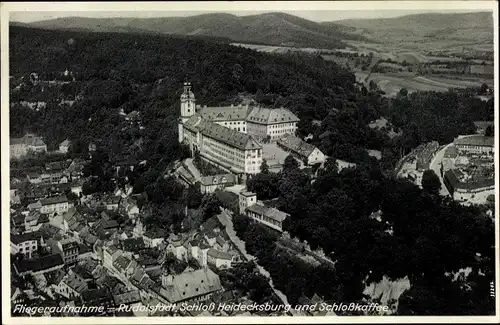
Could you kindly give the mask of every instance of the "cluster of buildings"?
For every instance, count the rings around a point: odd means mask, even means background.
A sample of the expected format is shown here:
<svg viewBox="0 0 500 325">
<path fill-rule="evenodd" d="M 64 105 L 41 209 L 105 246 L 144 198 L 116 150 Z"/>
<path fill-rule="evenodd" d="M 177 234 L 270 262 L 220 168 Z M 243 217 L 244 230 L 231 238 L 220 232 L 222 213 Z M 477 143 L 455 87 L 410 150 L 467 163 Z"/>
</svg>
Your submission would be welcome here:
<svg viewBox="0 0 500 325">
<path fill-rule="evenodd" d="M 42 138 L 30 133 L 26 133 L 23 137 L 19 138 L 10 138 L 10 158 L 20 158 L 25 156 L 29 153 L 43 153 L 47 152 L 47 147 L 45 143 Z"/>
<path fill-rule="evenodd" d="M 494 204 L 495 189 L 494 158 L 494 137 L 489 137 L 481 135 L 475 135 L 471 136 L 465 136 L 455 139 L 454 143 L 447 148 L 442 162 L 441 171 L 444 183 L 450 194 L 455 200 L 465 205 L 476 204 Z"/>
<path fill-rule="evenodd" d="M 131 187 L 119 188 L 110 194 L 97 193 L 90 195 L 82 195 L 81 186 L 84 179 L 82 172 L 86 160 L 76 159 L 48 163 L 37 172 L 27 171 L 24 176 L 11 179 L 11 229 L 10 240 L 12 289 L 11 298 L 14 311 L 16 303 L 31 306 L 106 306 L 105 311 L 77 314 L 81 316 L 123 315 L 128 316 L 196 316 L 202 312 L 194 310 L 180 310 L 181 304 L 201 304 L 254 303 L 246 294 L 225 287 L 216 270 L 227 270 L 245 261 L 244 257 L 230 239 L 225 227 L 213 216 L 196 229 L 176 234 L 145 224 L 144 217 L 147 212 L 141 211 L 138 204 L 138 195 L 132 194 Z M 214 182 L 233 184 L 235 180 L 233 173 L 220 177 L 209 177 L 205 179 L 205 193 L 214 191 Z M 241 314 L 238 310 L 226 311 L 216 309 L 204 314 L 223 316 Z M 123 304 L 137 307 L 137 312 L 124 314 L 116 310 Z M 57 313 L 44 316 L 76 316 L 68 311 L 62 314 Z M 185 209 L 186 216 L 203 211 Z M 177 309 L 165 308 L 176 303 Z"/>
<path fill-rule="evenodd" d="M 23 137 L 19 138 L 10 138 L 10 158 L 22 158 L 30 154 L 38 154 L 47 153 L 47 146 L 42 137 L 36 135 L 31 133 L 26 133 Z M 68 153 L 71 142 L 68 138 L 59 144 L 58 153 L 64 154 Z"/>
<path fill-rule="evenodd" d="M 240 176 L 244 176 L 259 173 L 264 154 L 262 143 L 272 142 L 277 143 L 289 152 L 295 154 L 300 160 L 306 160 L 309 164 L 322 163 L 326 157 L 314 146 L 294 136 L 299 119 L 291 112 L 283 107 L 274 109 L 244 105 L 221 107 L 210 107 L 197 105 L 190 83 L 186 82 L 180 101 L 181 116 L 178 123 L 179 133 L 179 142 L 187 144 L 193 153 L 197 152 L 205 160 L 230 173 Z"/>
<path fill-rule="evenodd" d="M 273 207 L 269 207 L 262 202 L 257 200 L 257 196 L 256 193 L 246 191 L 242 191 L 239 195 L 239 213 L 245 215 L 254 220 L 271 228 L 281 232 L 283 231 L 282 226 L 285 219 L 290 216 L 288 214 Z"/>
<path fill-rule="evenodd" d="M 167 233 L 144 225 L 140 218 L 131 223 L 118 223 L 110 211 L 104 210 L 99 213 L 85 205 L 79 205 L 61 213 L 51 212 L 37 229 L 11 234 L 12 284 L 11 298 L 13 304 L 20 303 L 32 306 L 52 306 L 65 304 L 70 306 L 101 305 L 109 307 L 105 312 L 86 316 L 118 315 L 117 308 L 124 305 L 137 307 L 137 313 L 125 314 L 125 316 L 195 316 L 201 312 L 181 310 L 183 304 L 254 303 L 245 294 L 226 288 L 215 270 L 229 269 L 242 262 L 242 256 L 232 243 L 216 216 L 209 219 L 198 228 L 182 234 Z M 208 315 L 231 315 L 222 311 L 213 310 Z M 157 306 L 167 306 L 176 304 L 176 309 L 150 308 Z"/>
<path fill-rule="evenodd" d="M 414 182 L 416 185 L 421 186 L 423 174 L 426 170 L 430 169 L 430 165 L 437 152 L 439 149 L 439 143 L 435 141 L 431 141 L 433 142 L 424 143 L 420 145 L 416 148 L 403 160 L 402 165 L 400 170 L 400 174 L 402 177 L 406 177 Z"/>
<path fill-rule="evenodd" d="M 495 190 L 494 167 L 494 137 L 486 136 L 479 132 L 479 134 L 462 136 L 457 137 L 453 142 L 441 148 L 437 142 L 431 142 L 420 145 L 409 155 L 403 159 L 399 173 L 400 177 L 406 177 L 421 187 L 423 173 L 432 168 L 442 181 L 442 195 L 448 194 L 456 201 L 464 205 L 477 204 L 493 205 Z M 482 126 L 487 127 L 491 123 L 483 122 Z M 434 166 L 430 165 L 435 158 Z"/>
</svg>

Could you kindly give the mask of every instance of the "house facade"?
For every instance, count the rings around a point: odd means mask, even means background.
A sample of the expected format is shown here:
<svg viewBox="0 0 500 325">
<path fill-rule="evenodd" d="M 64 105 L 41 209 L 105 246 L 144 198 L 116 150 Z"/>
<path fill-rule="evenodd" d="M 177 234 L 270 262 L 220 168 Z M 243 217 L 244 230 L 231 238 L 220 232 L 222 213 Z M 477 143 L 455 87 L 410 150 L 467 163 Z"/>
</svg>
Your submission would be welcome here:
<svg viewBox="0 0 500 325">
<path fill-rule="evenodd" d="M 19 138 L 10 138 L 10 155 L 11 159 L 14 158 L 21 158 L 31 152 L 38 153 L 43 153 L 47 152 L 47 147 L 42 138 L 30 133 L 26 133 L 23 137 Z"/>
<path fill-rule="evenodd" d="M 232 174 L 221 174 L 223 175 L 206 176 L 201 178 L 200 183 L 200 190 L 202 194 L 215 192 L 217 189 L 222 190 L 226 187 L 234 186 L 237 182 L 236 176 Z"/>
<path fill-rule="evenodd" d="M 20 253 L 26 256 L 26 258 L 32 258 L 33 253 L 37 252 L 39 247 L 38 242 L 40 239 L 35 232 L 28 232 L 30 233 L 19 234 L 21 235 L 13 234 L 10 235 L 10 250 L 11 254 L 15 254 Z"/>
<path fill-rule="evenodd" d="M 43 214 L 62 214 L 68 212 L 70 207 L 70 203 L 65 195 L 60 195 L 62 196 L 51 197 L 40 200 L 41 205 L 40 212 Z"/>
<path fill-rule="evenodd" d="M 474 135 L 476 136 L 471 136 L 460 138 L 455 139 L 454 142 L 455 147 L 461 152 L 480 155 L 483 154 L 490 155 L 494 155 L 494 148 L 495 144 L 494 137 L 489 137 L 478 135 Z"/>
<path fill-rule="evenodd" d="M 242 191 L 239 195 L 239 207 L 240 213 L 245 215 L 260 223 L 278 231 L 283 232 L 282 223 L 289 215 L 275 208 L 267 206 L 261 202 L 257 201 L 257 195 L 254 193 L 246 191 Z"/>
<path fill-rule="evenodd" d="M 302 140 L 301 139 L 290 134 L 286 134 L 277 140 L 277 145 L 294 156 L 302 161 L 308 165 L 320 164 L 324 162 L 327 158 L 317 147 Z"/>
</svg>

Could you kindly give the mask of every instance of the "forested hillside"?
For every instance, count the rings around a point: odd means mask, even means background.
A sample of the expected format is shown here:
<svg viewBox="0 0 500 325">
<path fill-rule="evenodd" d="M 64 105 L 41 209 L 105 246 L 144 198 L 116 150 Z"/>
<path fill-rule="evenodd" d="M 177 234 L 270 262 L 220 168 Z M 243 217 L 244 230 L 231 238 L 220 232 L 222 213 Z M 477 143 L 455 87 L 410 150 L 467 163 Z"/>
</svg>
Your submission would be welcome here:
<svg viewBox="0 0 500 325">
<path fill-rule="evenodd" d="M 71 17 L 48 20 L 31 23 L 31 27 L 66 30 L 71 29 L 87 30 L 97 32 L 132 32 L 185 35 L 194 35 L 226 38 L 234 41 L 258 44 L 279 45 L 320 48 L 344 48 L 346 45 L 343 40 L 348 39 L 364 40 L 364 36 L 348 34 L 349 28 L 332 23 L 327 26 L 319 23 L 284 13 L 275 12 L 255 15 L 239 16 L 226 13 L 210 13 L 186 17 L 136 18 L 97 18 Z"/>
<path fill-rule="evenodd" d="M 263 105 L 289 108 L 300 117 L 299 135 L 314 134 L 313 143 L 328 155 L 355 162 L 369 162 L 370 158 L 364 149 L 375 149 L 385 152 L 383 165 L 392 166 L 401 152 L 406 152 L 417 145 L 412 132 L 404 132 L 401 137 L 389 139 L 386 134 L 366 127 L 369 122 L 383 115 L 391 115 L 393 103 L 383 97 L 375 84 L 368 87 L 356 84 L 354 75 L 332 62 L 317 56 L 297 53 L 279 55 L 262 53 L 217 42 L 162 36 L 112 33 L 98 33 L 43 30 L 12 26 L 10 30 L 10 72 L 14 81 L 33 72 L 38 73 L 40 80 L 53 80 L 53 75 L 69 69 L 75 77 L 75 81 L 63 84 L 32 85 L 28 82 L 11 94 L 11 136 L 19 136 L 28 130 L 43 135 L 51 148 L 67 138 L 88 142 L 93 139 L 111 139 L 106 142 L 115 153 L 126 152 L 134 141 L 142 136 L 143 150 L 135 154 L 148 157 L 157 150 L 160 141 L 169 148 L 176 148 L 176 121 L 182 82 L 187 79 L 192 82 L 198 103 L 212 105 L 239 102 L 242 96 L 251 98 Z M 473 128 L 472 121 L 484 114 L 480 113 L 493 107 L 480 101 L 473 106 L 463 104 L 451 107 L 454 113 L 446 115 L 440 113 L 444 95 L 434 94 L 427 103 L 428 118 L 444 125 L 467 125 L 466 129 Z M 141 112 L 144 129 L 121 133 L 118 112 L 121 107 L 127 113 L 133 110 Z M 434 128 L 434 134 L 419 138 L 441 140 L 441 133 L 446 132 L 447 141 L 465 129 Z M 47 102 L 47 107 L 37 111 L 14 104 L 23 100 L 42 100 Z M 403 112 L 404 119 L 397 126 L 420 124 L 420 114 L 409 115 Z M 80 99 L 70 107 L 56 105 L 62 99 L 74 99 L 77 95 Z M 402 101 L 395 112 L 411 108 L 411 101 Z M 452 96 L 459 103 L 470 100 L 470 96 L 458 94 Z M 425 133 L 432 125 L 428 125 L 418 132 Z M 427 97 L 431 94 L 421 93 L 420 97 Z"/>
<path fill-rule="evenodd" d="M 43 99 L 49 103 L 46 108 L 37 112 L 27 108 L 13 107 L 11 111 L 11 136 L 18 136 L 27 131 L 43 134 L 52 146 L 67 138 L 103 138 L 113 139 L 119 123 L 118 110 L 122 108 L 127 112 L 137 110 L 142 112 L 145 136 L 152 139 L 174 139 L 178 114 L 178 103 L 182 82 L 187 79 L 192 82 L 198 103 L 211 105 L 237 102 L 240 94 L 246 94 L 254 98 L 263 105 L 287 107 L 300 116 L 303 133 L 310 132 L 312 119 L 323 120 L 329 113 L 344 110 L 350 119 L 344 128 L 357 134 L 356 145 L 364 145 L 369 138 L 365 123 L 379 116 L 376 109 L 383 101 L 381 97 L 372 93 L 363 95 L 354 82 L 354 75 L 331 62 L 325 61 L 319 57 L 298 54 L 275 56 L 215 42 L 189 40 L 162 36 L 145 36 L 121 34 L 52 31 L 12 27 L 10 33 L 11 75 L 17 78 L 36 71 L 42 80 L 50 79 L 49 75 L 67 69 L 75 75 L 77 81 L 59 86 L 48 86 L 42 91 L 42 85 L 24 86 L 12 95 L 13 101 L 22 100 Z M 56 105 L 54 100 L 81 95 L 82 99 L 69 108 Z M 115 139 L 112 147 L 118 151 L 123 150 L 123 140 Z M 352 119 L 357 120 L 356 125 L 349 125 Z M 334 153 L 335 147 L 328 152 Z M 168 145 L 177 145 L 169 141 Z"/>
</svg>

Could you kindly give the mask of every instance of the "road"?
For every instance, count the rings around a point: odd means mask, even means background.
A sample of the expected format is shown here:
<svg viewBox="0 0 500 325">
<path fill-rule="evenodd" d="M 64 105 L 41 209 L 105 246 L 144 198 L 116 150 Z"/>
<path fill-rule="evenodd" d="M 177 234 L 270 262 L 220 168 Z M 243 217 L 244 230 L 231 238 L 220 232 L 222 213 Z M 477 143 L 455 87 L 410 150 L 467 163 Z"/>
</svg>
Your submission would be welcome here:
<svg viewBox="0 0 500 325">
<path fill-rule="evenodd" d="M 189 158 L 184 161 L 184 162 L 187 167 L 194 177 L 195 177 L 196 181 L 200 181 L 201 179 L 201 175 L 197 168 L 194 166 L 192 158 Z"/>
<path fill-rule="evenodd" d="M 432 160 L 430 164 L 429 168 L 434 171 L 439 178 L 441 182 L 441 186 L 440 195 L 445 196 L 449 196 L 450 194 L 444 183 L 443 178 L 442 178 L 440 169 L 441 167 L 441 163 L 444 157 L 445 151 L 454 143 L 451 143 L 443 147 L 438 151 L 437 151 Z"/>
<path fill-rule="evenodd" d="M 247 253 L 245 246 L 245 242 L 240 239 L 236 234 L 232 220 L 232 217 L 228 211 L 222 208 L 222 211 L 217 217 L 220 222 L 224 226 L 229 237 L 232 242 L 245 257 L 248 261 L 254 261 L 256 266 L 260 273 L 269 279 L 269 284 L 272 289 L 276 295 L 280 298 L 281 302 L 285 305 L 289 305 L 287 298 L 281 291 L 275 288 L 273 284 L 272 279 L 268 271 L 267 271 L 261 266 L 257 263 L 255 257 Z M 296 314 L 292 307 L 291 311 L 292 315 Z"/>
</svg>

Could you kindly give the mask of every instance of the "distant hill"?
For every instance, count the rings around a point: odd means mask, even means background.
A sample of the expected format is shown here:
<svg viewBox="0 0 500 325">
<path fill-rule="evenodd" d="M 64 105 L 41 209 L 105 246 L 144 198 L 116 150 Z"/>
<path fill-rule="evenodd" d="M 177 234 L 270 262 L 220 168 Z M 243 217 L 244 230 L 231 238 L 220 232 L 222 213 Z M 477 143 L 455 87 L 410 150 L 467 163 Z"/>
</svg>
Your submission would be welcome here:
<svg viewBox="0 0 500 325">
<path fill-rule="evenodd" d="M 409 41 L 429 40 L 430 41 L 450 41 L 475 42 L 479 43 L 484 42 L 489 42 L 493 43 L 493 16 L 492 12 L 474 12 L 470 13 L 430 13 L 410 15 L 400 17 L 383 19 L 353 19 L 321 23 L 325 26 L 335 26 L 342 25 L 347 27 L 356 29 L 356 33 L 378 41 L 391 43 L 399 40 L 405 37 Z"/>
<path fill-rule="evenodd" d="M 355 29 L 332 23 L 325 25 L 284 13 L 268 13 L 241 17 L 230 14 L 219 13 L 184 17 L 146 18 L 93 18 L 73 17 L 61 18 L 30 23 L 29 26 L 47 29 L 92 31 L 97 32 L 128 32 L 206 36 L 226 38 L 237 42 L 273 45 L 283 45 L 301 47 L 328 48 L 342 48 L 346 45 L 342 40 L 356 39 L 361 41 L 365 37 L 349 33 Z"/>
</svg>

